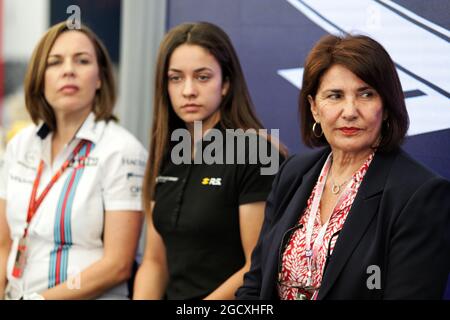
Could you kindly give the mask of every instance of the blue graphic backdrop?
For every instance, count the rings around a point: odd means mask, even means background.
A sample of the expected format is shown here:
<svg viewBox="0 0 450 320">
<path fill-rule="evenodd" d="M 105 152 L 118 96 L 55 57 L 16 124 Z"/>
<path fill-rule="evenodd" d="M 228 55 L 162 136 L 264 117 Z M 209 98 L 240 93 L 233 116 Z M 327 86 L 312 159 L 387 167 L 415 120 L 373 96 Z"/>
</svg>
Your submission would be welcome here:
<svg viewBox="0 0 450 320">
<path fill-rule="evenodd" d="M 168 11 L 168 28 L 183 22 L 194 21 L 208 21 L 219 25 L 229 34 L 238 52 L 258 114 L 267 128 L 280 128 L 280 139 L 287 145 L 291 153 L 301 153 L 310 150 L 301 143 L 297 105 L 302 67 L 306 55 L 318 39 L 327 33 L 346 32 L 363 32 L 372 36 L 383 44 L 396 62 L 407 97 L 406 101 L 411 120 L 410 134 L 403 147 L 417 159 L 450 180 L 450 43 L 450 0 L 398 0 L 394 1 L 376 0 L 317 1 L 307 0 L 169 0 Z"/>
</svg>

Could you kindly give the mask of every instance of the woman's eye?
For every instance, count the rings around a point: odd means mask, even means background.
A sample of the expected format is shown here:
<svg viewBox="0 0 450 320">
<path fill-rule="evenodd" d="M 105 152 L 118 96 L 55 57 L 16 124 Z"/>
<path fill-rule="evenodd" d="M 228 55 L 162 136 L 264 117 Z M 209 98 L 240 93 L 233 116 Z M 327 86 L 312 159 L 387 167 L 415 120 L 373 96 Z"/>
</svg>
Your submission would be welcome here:
<svg viewBox="0 0 450 320">
<path fill-rule="evenodd" d="M 90 60 L 85 58 L 79 58 L 77 61 L 78 63 L 83 64 L 89 64 L 90 62 Z"/>
<path fill-rule="evenodd" d="M 203 81 L 208 81 L 211 77 L 208 75 L 199 75 L 198 78 L 198 80 Z"/>
<path fill-rule="evenodd" d="M 340 98 L 341 98 L 341 94 L 337 93 L 332 93 L 334 94 L 330 94 L 326 97 L 329 99 L 336 100 Z"/>
<path fill-rule="evenodd" d="M 177 82 L 181 80 L 181 77 L 176 75 L 172 75 L 168 77 L 169 81 L 172 82 Z"/>
<path fill-rule="evenodd" d="M 362 92 L 361 95 L 362 98 L 370 98 L 374 96 L 374 93 L 371 91 L 365 91 L 367 92 Z"/>
<path fill-rule="evenodd" d="M 56 65 L 60 63 L 60 61 L 58 60 L 51 60 L 47 62 L 47 67 Z"/>
</svg>

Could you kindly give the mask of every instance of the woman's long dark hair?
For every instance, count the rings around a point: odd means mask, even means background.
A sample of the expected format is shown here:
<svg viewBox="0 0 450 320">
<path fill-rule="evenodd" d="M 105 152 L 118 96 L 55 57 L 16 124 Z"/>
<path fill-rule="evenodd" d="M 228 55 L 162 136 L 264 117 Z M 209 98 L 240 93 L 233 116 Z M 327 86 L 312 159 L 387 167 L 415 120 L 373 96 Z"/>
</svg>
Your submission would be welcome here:
<svg viewBox="0 0 450 320">
<path fill-rule="evenodd" d="M 164 156 L 168 153 L 171 132 L 178 128 L 185 128 L 184 122 L 176 115 L 172 108 L 168 92 L 168 66 L 171 55 L 177 47 L 184 44 L 197 45 L 205 49 L 214 56 L 221 68 L 223 81 L 229 81 L 229 89 L 221 101 L 220 110 L 220 125 L 225 129 L 262 129 L 263 127 L 256 115 L 238 57 L 228 36 L 222 29 L 213 24 L 205 22 L 187 23 L 176 26 L 166 34 L 159 48 L 156 73 L 155 72 L 154 108 L 150 147 L 150 154 L 148 159 L 144 181 L 143 192 L 144 207 L 148 213 L 153 198 L 156 181 Z M 285 153 L 284 147 L 280 145 L 281 153 Z"/>
</svg>

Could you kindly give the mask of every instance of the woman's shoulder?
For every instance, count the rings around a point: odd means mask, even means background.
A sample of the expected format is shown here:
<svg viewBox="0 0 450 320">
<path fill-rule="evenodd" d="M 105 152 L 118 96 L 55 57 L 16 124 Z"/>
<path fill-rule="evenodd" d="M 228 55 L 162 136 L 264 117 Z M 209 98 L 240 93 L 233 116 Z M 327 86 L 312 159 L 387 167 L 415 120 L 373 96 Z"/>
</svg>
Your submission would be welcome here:
<svg viewBox="0 0 450 320">
<path fill-rule="evenodd" d="M 445 179 L 424 164 L 413 158 L 412 156 L 402 149 L 398 149 L 396 152 L 396 158 L 393 164 L 391 172 L 391 178 L 401 182 L 410 184 L 415 185 L 424 183 L 430 180 L 437 179 Z"/>
<path fill-rule="evenodd" d="M 425 165 L 415 159 L 405 151 L 400 148 L 391 155 L 395 158 L 391 166 L 385 167 L 385 170 L 389 170 L 385 188 L 387 192 L 394 194 L 397 201 L 401 201 L 401 199 L 408 201 L 412 197 L 428 190 L 436 190 L 442 187 L 450 191 L 450 181 L 441 176 Z"/>
<path fill-rule="evenodd" d="M 37 135 L 39 127 L 33 124 L 23 128 L 12 137 L 7 144 L 7 149 L 20 149 L 24 148 L 26 149 L 31 146 L 35 145 L 37 139 L 39 139 L 39 136 Z"/>
<path fill-rule="evenodd" d="M 330 151 L 329 148 L 321 148 L 321 149 L 304 152 L 299 154 L 295 154 L 290 156 L 284 161 L 280 170 L 284 172 L 284 174 L 288 174 L 294 176 L 304 175 L 308 171 L 321 160 L 324 156 L 328 155 Z"/>
<path fill-rule="evenodd" d="M 129 152 L 129 151 L 147 152 L 145 148 L 141 142 L 129 131 L 114 121 L 109 121 L 106 125 L 104 133 L 102 139 L 107 143 L 109 148 L 112 148 L 116 151 Z"/>
<path fill-rule="evenodd" d="M 11 138 L 10 142 L 18 143 L 20 141 L 27 140 L 31 138 L 36 137 L 37 139 L 38 135 L 37 134 L 40 127 L 34 124 L 31 124 L 26 126 L 21 129 Z"/>
<path fill-rule="evenodd" d="M 313 167 L 322 161 L 324 162 L 326 158 L 330 151 L 329 148 L 321 148 L 321 149 L 310 151 L 304 153 L 291 155 L 282 163 L 280 168 L 275 178 L 275 182 L 279 190 L 283 190 L 287 188 L 292 188 L 294 184 L 298 184 L 302 182 L 302 177 L 313 169 Z"/>
</svg>

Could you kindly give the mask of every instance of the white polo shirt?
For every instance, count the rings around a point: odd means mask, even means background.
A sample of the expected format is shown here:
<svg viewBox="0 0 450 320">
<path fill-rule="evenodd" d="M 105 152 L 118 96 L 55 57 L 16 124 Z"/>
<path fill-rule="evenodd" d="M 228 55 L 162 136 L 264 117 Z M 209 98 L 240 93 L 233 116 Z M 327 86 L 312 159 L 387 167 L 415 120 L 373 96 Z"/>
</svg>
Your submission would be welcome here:
<svg viewBox="0 0 450 320">
<path fill-rule="evenodd" d="M 105 211 L 142 210 L 141 197 L 141 189 L 147 155 L 146 151 L 139 141 L 123 128 L 114 122 L 96 121 L 92 112 L 80 128 L 75 137 L 60 153 L 50 166 L 52 134 L 45 125 L 28 127 L 15 136 L 7 146 L 0 175 L 0 198 L 6 199 L 6 215 L 13 243 L 7 265 L 7 277 L 13 288 L 18 291 L 17 295 L 38 293 L 68 280 L 74 289 L 83 285 L 76 275 L 103 257 L 103 237 Z M 39 196 L 52 177 L 72 152 L 82 138 L 92 143 L 92 148 L 83 169 L 68 168 L 58 180 L 43 201 L 32 220 L 28 232 L 27 262 L 22 276 L 19 280 L 11 275 L 17 250 L 18 240 L 23 234 L 26 223 L 27 211 L 33 184 L 41 158 L 45 164 L 37 194 Z M 125 282 L 104 294 L 99 298 L 112 299 L 127 298 L 128 290 Z"/>
</svg>

